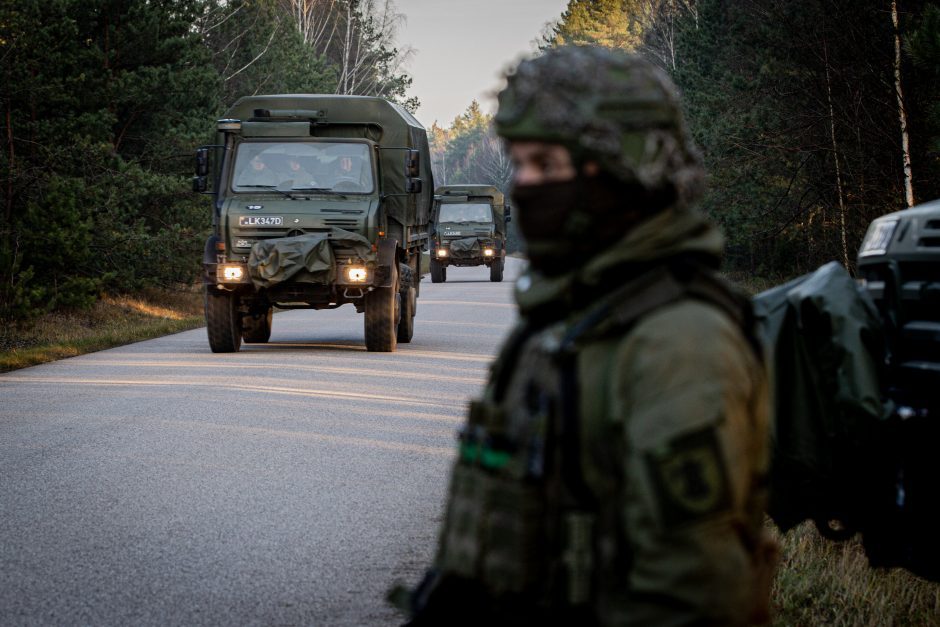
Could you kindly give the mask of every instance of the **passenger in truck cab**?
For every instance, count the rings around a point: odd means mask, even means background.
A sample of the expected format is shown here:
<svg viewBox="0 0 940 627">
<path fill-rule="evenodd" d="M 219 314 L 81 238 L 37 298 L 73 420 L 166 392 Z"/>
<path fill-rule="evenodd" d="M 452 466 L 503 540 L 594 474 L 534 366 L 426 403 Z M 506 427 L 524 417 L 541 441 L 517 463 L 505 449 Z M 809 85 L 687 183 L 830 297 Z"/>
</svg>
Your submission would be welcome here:
<svg viewBox="0 0 940 627">
<path fill-rule="evenodd" d="M 268 165 L 262 154 L 257 154 L 250 160 L 248 168 L 244 169 L 240 175 L 237 184 L 242 187 L 265 186 L 275 186 L 279 183 L 279 178 Z"/>
<path fill-rule="evenodd" d="M 331 174 L 331 183 L 334 187 L 339 184 L 349 191 L 360 191 L 368 189 L 370 186 L 368 179 L 363 177 L 363 162 L 360 156 L 346 155 L 341 155 L 333 162 Z"/>
<path fill-rule="evenodd" d="M 315 177 L 303 167 L 298 157 L 290 156 L 288 159 L 288 167 L 287 176 L 292 182 L 292 188 L 315 188 L 320 186 Z"/>
</svg>

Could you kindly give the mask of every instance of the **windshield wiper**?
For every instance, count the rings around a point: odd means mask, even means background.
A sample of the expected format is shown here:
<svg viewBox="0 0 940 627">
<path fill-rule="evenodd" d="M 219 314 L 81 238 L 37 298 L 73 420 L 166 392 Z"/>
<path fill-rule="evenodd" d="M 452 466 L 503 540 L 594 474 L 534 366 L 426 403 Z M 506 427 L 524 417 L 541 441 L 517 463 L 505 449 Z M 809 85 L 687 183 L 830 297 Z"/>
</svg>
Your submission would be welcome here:
<svg viewBox="0 0 940 627">
<path fill-rule="evenodd" d="M 249 188 L 264 189 L 270 191 L 274 191 L 282 194 L 288 198 L 292 200 L 296 200 L 300 199 L 293 195 L 288 191 L 283 190 L 274 185 L 239 185 L 238 188 Z"/>
</svg>

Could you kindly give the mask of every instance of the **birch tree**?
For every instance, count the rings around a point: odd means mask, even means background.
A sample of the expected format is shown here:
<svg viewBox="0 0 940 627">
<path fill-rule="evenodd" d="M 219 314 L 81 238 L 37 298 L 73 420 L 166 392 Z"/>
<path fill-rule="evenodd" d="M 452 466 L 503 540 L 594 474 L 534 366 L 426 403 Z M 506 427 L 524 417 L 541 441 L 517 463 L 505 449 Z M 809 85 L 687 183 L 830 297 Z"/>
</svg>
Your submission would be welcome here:
<svg viewBox="0 0 940 627">
<path fill-rule="evenodd" d="M 683 22 L 691 18 L 691 23 L 697 26 L 698 16 L 696 0 L 641 0 L 636 4 L 639 15 L 638 21 L 643 25 L 643 41 L 641 50 L 669 71 L 675 71 L 678 65 L 677 44 Z"/>
<path fill-rule="evenodd" d="M 902 87 L 901 74 L 901 38 L 900 34 L 897 1 L 892 0 L 891 10 L 894 38 L 894 84 L 897 101 L 899 123 L 901 136 L 901 143 L 902 165 L 904 176 L 905 199 L 909 207 L 914 206 L 913 180 L 910 147 L 910 141 L 908 133 L 908 121 Z"/>
</svg>

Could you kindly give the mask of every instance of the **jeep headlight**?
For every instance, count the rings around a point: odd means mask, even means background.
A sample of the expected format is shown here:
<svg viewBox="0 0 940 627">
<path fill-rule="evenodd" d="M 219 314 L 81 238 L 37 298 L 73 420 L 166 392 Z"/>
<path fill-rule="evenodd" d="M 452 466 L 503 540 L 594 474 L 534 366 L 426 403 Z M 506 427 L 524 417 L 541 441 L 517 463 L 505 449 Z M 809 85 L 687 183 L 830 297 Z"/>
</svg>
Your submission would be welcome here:
<svg viewBox="0 0 940 627">
<path fill-rule="evenodd" d="M 225 263 L 217 266 L 217 281 L 221 283 L 240 283 L 247 281 L 247 269 L 243 264 L 233 263 Z"/>
<path fill-rule="evenodd" d="M 444 248 L 438 248 L 436 252 L 436 256 L 440 258 L 443 257 L 447 257 L 448 255 L 448 250 Z"/>
<path fill-rule="evenodd" d="M 351 265 L 346 267 L 345 272 L 345 276 L 348 281 L 354 283 L 365 283 L 368 278 L 368 271 L 366 267 L 362 266 Z"/>
<path fill-rule="evenodd" d="M 487 257 L 490 257 L 494 255 L 494 249 L 490 248 L 484 248 L 483 251 L 483 255 Z"/>
<path fill-rule="evenodd" d="M 875 220 L 870 226 L 863 241 L 859 254 L 860 257 L 864 257 L 885 254 L 896 229 L 898 223 L 897 219 Z"/>
</svg>

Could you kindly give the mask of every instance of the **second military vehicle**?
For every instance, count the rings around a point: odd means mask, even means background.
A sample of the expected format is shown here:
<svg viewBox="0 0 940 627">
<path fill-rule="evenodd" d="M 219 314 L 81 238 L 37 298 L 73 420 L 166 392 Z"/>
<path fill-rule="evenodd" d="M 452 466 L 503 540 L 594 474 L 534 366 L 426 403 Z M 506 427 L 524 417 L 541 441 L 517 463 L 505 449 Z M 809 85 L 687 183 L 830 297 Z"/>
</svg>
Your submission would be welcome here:
<svg viewBox="0 0 940 627">
<path fill-rule="evenodd" d="M 431 223 L 432 248 L 430 262 L 430 273 L 433 284 L 445 281 L 447 266 L 477 266 L 484 265 L 489 268 L 491 281 L 502 282 L 506 251 L 506 229 L 510 216 L 509 206 L 505 204 L 504 195 L 494 186 L 474 184 L 443 186 L 436 188 Z"/>
<path fill-rule="evenodd" d="M 270 338 L 273 308 L 327 309 L 349 304 L 365 315 L 365 344 L 369 351 L 395 351 L 398 342 L 411 341 L 419 286 L 421 252 L 427 249 L 433 186 L 425 127 L 399 105 L 374 97 L 323 95 L 272 95 L 241 98 L 218 123 L 218 145 L 197 149 L 194 190 L 206 193 L 212 179 L 213 232 L 206 243 L 204 258 L 205 312 L 209 342 L 212 352 L 237 352 L 242 341 L 264 343 Z"/>
</svg>

